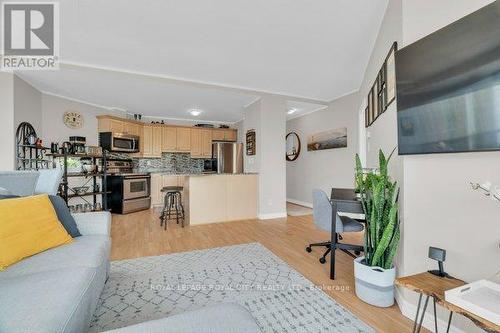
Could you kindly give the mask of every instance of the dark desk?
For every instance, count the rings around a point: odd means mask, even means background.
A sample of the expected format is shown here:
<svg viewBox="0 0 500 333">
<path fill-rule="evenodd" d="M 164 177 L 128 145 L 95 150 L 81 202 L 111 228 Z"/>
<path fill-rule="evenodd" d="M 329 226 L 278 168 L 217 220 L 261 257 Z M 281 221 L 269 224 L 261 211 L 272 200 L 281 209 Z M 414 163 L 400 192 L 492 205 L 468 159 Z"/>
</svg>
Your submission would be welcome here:
<svg viewBox="0 0 500 333">
<path fill-rule="evenodd" d="M 332 225 L 331 240 L 333 246 L 337 241 L 336 238 L 336 216 L 338 212 L 341 213 L 364 214 L 364 213 L 361 201 L 357 199 L 354 189 L 350 189 L 332 188 L 331 193 L 330 199 L 332 204 Z M 334 249 L 332 245 L 332 253 L 330 257 L 330 279 L 335 279 L 335 270 Z"/>
</svg>

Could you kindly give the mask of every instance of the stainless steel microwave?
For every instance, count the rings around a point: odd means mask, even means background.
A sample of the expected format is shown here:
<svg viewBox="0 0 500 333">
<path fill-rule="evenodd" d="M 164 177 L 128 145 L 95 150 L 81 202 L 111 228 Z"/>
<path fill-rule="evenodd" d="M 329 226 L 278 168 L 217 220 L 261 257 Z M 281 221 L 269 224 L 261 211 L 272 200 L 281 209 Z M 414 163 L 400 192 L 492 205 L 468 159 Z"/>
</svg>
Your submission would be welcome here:
<svg viewBox="0 0 500 333">
<path fill-rule="evenodd" d="M 99 144 L 102 148 L 111 152 L 119 152 L 134 153 L 139 152 L 139 140 L 140 140 L 139 136 L 131 135 L 122 133 L 104 132 L 100 132 L 99 135 Z"/>
</svg>

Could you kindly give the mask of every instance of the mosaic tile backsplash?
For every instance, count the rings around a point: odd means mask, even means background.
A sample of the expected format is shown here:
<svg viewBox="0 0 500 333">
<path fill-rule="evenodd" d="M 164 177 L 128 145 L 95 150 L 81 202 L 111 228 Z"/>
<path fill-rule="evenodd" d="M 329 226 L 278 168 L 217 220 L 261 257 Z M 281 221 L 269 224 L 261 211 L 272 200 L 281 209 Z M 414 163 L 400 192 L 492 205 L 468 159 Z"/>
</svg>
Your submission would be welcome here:
<svg viewBox="0 0 500 333">
<path fill-rule="evenodd" d="M 156 172 L 154 171 L 177 174 L 195 174 L 203 172 L 204 163 L 204 159 L 195 159 L 191 158 L 189 153 L 163 153 L 161 158 L 142 158 L 134 159 L 134 168 L 141 172 Z"/>
</svg>

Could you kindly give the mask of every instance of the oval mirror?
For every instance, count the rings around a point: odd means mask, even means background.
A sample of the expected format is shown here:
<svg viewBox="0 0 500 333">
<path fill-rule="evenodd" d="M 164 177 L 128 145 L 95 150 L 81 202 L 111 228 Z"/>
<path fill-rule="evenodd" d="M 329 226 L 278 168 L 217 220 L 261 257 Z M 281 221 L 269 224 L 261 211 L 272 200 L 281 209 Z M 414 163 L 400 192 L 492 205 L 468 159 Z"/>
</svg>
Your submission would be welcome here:
<svg viewBox="0 0 500 333">
<path fill-rule="evenodd" d="M 295 161 L 299 156 L 301 148 L 301 143 L 298 135 L 294 132 L 291 132 L 286 135 L 286 160 L 289 161 Z"/>
</svg>

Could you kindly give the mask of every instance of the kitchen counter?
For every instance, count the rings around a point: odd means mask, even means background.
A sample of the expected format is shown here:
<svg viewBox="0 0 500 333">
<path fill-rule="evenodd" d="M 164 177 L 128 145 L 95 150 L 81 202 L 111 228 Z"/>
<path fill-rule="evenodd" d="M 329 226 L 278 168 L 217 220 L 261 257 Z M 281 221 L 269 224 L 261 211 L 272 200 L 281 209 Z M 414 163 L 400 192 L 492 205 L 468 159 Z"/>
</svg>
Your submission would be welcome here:
<svg viewBox="0 0 500 333">
<path fill-rule="evenodd" d="M 176 176 L 210 176 L 215 175 L 219 176 L 226 175 L 255 175 L 258 173 L 246 172 L 242 173 L 226 174 L 219 174 L 211 172 L 207 173 L 181 173 L 171 172 L 170 170 L 162 169 L 134 169 L 135 174 L 136 173 L 143 173 L 158 174 Z"/>
<path fill-rule="evenodd" d="M 258 192 L 258 175 L 253 173 L 247 173 L 245 174 L 207 174 L 191 175 L 185 177 L 184 186 L 188 209 L 189 225 L 195 225 L 222 222 L 226 222 L 250 219 L 255 219 L 257 216 Z"/>
</svg>

